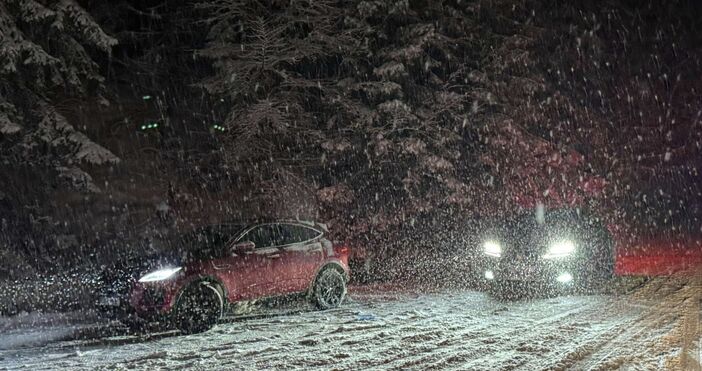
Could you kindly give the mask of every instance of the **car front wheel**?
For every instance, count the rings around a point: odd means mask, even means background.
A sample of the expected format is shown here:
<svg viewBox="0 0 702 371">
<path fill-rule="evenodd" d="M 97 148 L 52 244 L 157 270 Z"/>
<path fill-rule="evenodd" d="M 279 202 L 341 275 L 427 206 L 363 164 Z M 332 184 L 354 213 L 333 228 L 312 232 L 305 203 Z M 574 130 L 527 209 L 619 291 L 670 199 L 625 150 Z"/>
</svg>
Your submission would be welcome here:
<svg viewBox="0 0 702 371">
<path fill-rule="evenodd" d="M 223 297 L 218 289 L 207 283 L 202 282 L 194 284 L 185 289 L 180 296 L 176 304 L 173 318 L 176 326 L 182 333 L 189 334 L 203 332 L 208 330 L 215 325 L 222 315 L 223 307 Z"/>
<path fill-rule="evenodd" d="M 345 297 L 347 291 L 345 278 L 338 270 L 331 268 L 323 270 L 318 276 L 312 289 L 312 300 L 317 308 L 324 310 L 338 307 L 342 302 Z"/>
</svg>

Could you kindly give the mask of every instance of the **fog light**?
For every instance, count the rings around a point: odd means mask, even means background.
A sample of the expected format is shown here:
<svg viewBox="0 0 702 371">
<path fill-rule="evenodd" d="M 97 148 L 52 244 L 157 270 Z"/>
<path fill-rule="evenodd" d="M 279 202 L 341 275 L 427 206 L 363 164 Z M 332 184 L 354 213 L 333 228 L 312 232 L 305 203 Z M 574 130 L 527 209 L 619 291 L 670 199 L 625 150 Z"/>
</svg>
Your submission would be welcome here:
<svg viewBox="0 0 702 371">
<path fill-rule="evenodd" d="M 571 274 L 567 272 L 566 272 L 559 275 L 556 280 L 561 283 L 567 283 L 571 281 L 572 281 L 573 278 Z"/>
<path fill-rule="evenodd" d="M 492 271 L 488 270 L 489 271 L 485 271 L 484 277 L 489 280 L 490 280 L 494 279 L 494 275 Z"/>
</svg>

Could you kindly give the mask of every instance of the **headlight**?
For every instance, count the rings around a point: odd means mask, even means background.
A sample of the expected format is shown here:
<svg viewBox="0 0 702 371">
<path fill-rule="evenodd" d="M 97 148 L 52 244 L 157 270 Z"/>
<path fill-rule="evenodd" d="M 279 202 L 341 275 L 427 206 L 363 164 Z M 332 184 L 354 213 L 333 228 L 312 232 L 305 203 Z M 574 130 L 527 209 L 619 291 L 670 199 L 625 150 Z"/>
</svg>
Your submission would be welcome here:
<svg viewBox="0 0 702 371">
<path fill-rule="evenodd" d="M 501 247 L 499 243 L 495 241 L 490 240 L 483 243 L 484 254 L 496 257 L 500 257 L 501 255 Z"/>
<path fill-rule="evenodd" d="M 551 245 L 547 253 L 543 257 L 546 259 L 550 259 L 564 257 L 571 255 L 575 250 L 575 245 L 573 241 L 567 240 L 562 240 Z"/>
<path fill-rule="evenodd" d="M 166 268 L 151 272 L 143 276 L 139 280 L 139 282 L 149 282 L 160 281 L 165 280 L 173 276 L 183 268 L 180 267 L 173 268 Z"/>
</svg>

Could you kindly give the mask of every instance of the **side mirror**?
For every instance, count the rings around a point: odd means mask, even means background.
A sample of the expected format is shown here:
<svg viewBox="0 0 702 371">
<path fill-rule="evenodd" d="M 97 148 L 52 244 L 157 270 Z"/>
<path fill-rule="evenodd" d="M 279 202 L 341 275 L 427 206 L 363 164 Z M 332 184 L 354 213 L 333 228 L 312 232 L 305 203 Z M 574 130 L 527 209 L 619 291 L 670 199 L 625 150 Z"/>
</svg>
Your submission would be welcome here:
<svg viewBox="0 0 702 371">
<path fill-rule="evenodd" d="M 253 251 L 255 249 L 255 245 L 253 242 L 249 241 L 245 241 L 233 245 L 230 250 L 232 254 L 237 254 L 249 252 Z"/>
</svg>

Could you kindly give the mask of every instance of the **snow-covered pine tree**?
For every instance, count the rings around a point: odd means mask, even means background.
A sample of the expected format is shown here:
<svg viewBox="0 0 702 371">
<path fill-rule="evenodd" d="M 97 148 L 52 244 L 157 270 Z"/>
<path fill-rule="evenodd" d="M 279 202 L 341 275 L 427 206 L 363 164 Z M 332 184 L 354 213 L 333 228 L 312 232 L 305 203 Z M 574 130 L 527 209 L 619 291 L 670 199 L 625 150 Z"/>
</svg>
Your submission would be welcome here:
<svg viewBox="0 0 702 371">
<path fill-rule="evenodd" d="M 98 66 L 90 56 L 89 49 L 108 54 L 117 41 L 105 34 L 84 10 L 72 0 L 52 1 L 45 4 L 35 1 L 9 1 L 0 2 L 0 75 L 0 105 L 2 109 L 0 116 L 0 131 L 3 135 L 2 149 L 6 166 L 9 160 L 32 166 L 52 166 L 56 164 L 79 166 L 81 162 L 92 164 L 116 163 L 120 160 L 108 150 L 95 143 L 71 125 L 53 106 L 56 101 L 70 97 L 94 95 L 99 103 L 108 104 L 99 94 L 103 80 Z"/>
<path fill-rule="evenodd" d="M 103 77 L 92 56 L 98 53 L 109 54 L 117 41 L 104 33 L 85 10 L 73 0 L 36 1 L 32 0 L 2 0 L 0 4 L 0 155 L 0 211 L 4 221 L 0 224 L 1 256 L 13 256 L 17 254 L 35 258 L 43 251 L 56 243 L 49 230 L 54 222 L 43 217 L 51 205 L 43 200 L 50 189 L 61 188 L 86 192 L 100 192 L 99 188 L 82 166 L 116 164 L 120 161 L 112 152 L 95 142 L 69 122 L 57 107 L 58 103 L 73 98 L 87 99 L 100 104 L 109 104 L 101 95 Z M 1 268 L 3 275 L 11 274 L 4 269 L 16 269 L 16 265 Z"/>
</svg>

